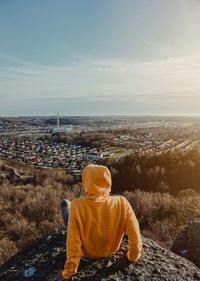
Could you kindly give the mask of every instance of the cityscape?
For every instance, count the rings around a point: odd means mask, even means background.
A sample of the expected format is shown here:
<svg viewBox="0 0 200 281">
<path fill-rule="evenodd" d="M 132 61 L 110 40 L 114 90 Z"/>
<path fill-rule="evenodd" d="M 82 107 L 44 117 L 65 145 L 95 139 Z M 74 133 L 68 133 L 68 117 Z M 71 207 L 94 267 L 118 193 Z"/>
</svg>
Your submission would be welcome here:
<svg viewBox="0 0 200 281">
<path fill-rule="evenodd" d="M 61 118 L 57 115 L 56 117 L 46 118 L 38 117 L 32 118 L 28 117 L 18 118 L 0 118 L 0 158 L 14 159 L 24 163 L 28 163 L 36 167 L 47 168 L 65 168 L 70 172 L 76 174 L 80 174 L 85 165 L 90 162 L 97 163 L 109 158 L 116 160 L 135 152 L 146 153 L 154 153 L 158 154 L 169 151 L 200 149 L 200 132 L 198 122 L 198 118 L 191 118 L 187 119 L 183 118 L 151 117 L 103 117 Z M 80 135 L 83 134 L 95 135 L 92 143 L 80 142 Z M 79 142 L 76 141 L 79 135 Z"/>
</svg>

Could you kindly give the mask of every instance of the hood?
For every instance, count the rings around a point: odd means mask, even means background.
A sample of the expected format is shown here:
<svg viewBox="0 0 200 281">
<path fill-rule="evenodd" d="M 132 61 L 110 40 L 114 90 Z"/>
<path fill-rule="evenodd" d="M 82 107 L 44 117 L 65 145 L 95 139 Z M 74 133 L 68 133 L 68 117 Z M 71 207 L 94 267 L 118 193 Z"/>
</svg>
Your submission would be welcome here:
<svg viewBox="0 0 200 281">
<path fill-rule="evenodd" d="M 104 199 L 109 196 L 109 194 L 111 190 L 111 175 L 109 169 L 105 166 L 92 164 L 85 167 L 82 173 L 82 180 L 83 188 L 87 198 L 94 200 L 100 200 Z"/>
</svg>

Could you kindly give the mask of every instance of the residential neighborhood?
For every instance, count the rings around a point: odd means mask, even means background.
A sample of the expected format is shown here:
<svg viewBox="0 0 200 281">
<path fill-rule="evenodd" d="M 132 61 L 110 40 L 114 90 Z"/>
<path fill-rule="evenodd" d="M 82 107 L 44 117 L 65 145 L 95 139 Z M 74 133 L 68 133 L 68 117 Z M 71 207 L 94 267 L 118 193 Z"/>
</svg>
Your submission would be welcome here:
<svg viewBox="0 0 200 281">
<path fill-rule="evenodd" d="M 36 167 L 49 168 L 47 167 L 59 168 L 57 167 L 66 168 L 71 172 L 78 173 L 87 163 L 91 161 L 94 163 L 102 158 L 102 153 L 100 149 L 94 148 L 84 147 L 80 145 L 72 145 L 65 143 L 52 142 L 43 140 L 33 139 L 20 139 L 14 140 L 10 138 L 1 139 L 0 146 L 0 158 L 15 159 L 21 162 L 29 163 Z"/>
<path fill-rule="evenodd" d="M 57 114 L 57 118 L 37 117 L 5 118 L 0 119 L 0 158 L 14 159 L 24 163 L 28 163 L 36 167 L 46 168 L 50 167 L 57 168 L 66 168 L 72 173 L 80 173 L 83 167 L 90 162 L 96 163 L 106 158 L 109 158 L 117 160 L 132 153 L 138 152 L 159 154 L 163 152 L 178 150 L 186 150 L 195 149 L 200 150 L 200 141 L 199 124 L 198 119 L 192 119 L 188 120 L 182 119 L 162 120 L 155 117 L 151 119 L 140 118 L 136 117 L 118 118 L 98 118 L 86 117 L 60 118 Z"/>
</svg>

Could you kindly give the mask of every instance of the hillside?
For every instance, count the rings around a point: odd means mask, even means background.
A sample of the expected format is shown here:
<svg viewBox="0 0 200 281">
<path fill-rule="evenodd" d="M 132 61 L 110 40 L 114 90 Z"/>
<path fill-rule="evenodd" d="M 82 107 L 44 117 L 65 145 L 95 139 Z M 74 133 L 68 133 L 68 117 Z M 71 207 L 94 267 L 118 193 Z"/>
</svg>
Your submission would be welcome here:
<svg viewBox="0 0 200 281">
<path fill-rule="evenodd" d="M 171 252 L 160 247 L 150 239 L 143 238 L 143 250 L 142 257 L 138 263 L 129 263 L 124 254 L 127 249 L 127 240 L 124 238 L 121 248 L 119 252 L 113 256 L 108 258 L 104 258 L 87 265 L 82 263 L 76 276 L 70 279 L 74 281 L 81 281 L 120 280 L 147 281 L 158 281 L 162 280 L 169 281 L 187 281 L 200 280 L 200 271 L 195 265 Z M 6 281 L 24 281 L 28 280 L 35 281 L 45 281 L 47 277 L 55 271 L 63 267 L 65 260 L 65 229 L 60 229 L 52 232 L 23 250 L 13 257 L 1 267 L 0 274 L 0 279 Z"/>
<path fill-rule="evenodd" d="M 34 241 L 45 235 L 52 230 L 62 227 L 63 224 L 60 212 L 60 201 L 64 198 L 72 199 L 82 196 L 82 186 L 79 177 L 69 174 L 65 169 L 43 169 L 35 168 L 27 164 L 20 163 L 16 160 L 0 160 L 0 210 L 1 214 L 0 219 L 0 265 L 6 262 L 9 258 Z M 132 190 L 121 194 L 127 198 L 134 210 L 139 221 L 142 234 L 147 237 L 151 238 L 164 248 L 170 248 L 175 238 L 191 220 L 200 216 L 200 194 L 191 189 L 183 190 L 179 192 L 176 196 L 165 192 L 152 192 L 149 187 L 149 192 L 140 190 Z M 115 176 L 120 177 L 111 169 L 113 180 L 116 181 Z M 122 178 L 128 170 L 125 165 L 125 172 L 120 171 Z M 123 185 L 121 187 L 123 191 Z"/>
</svg>

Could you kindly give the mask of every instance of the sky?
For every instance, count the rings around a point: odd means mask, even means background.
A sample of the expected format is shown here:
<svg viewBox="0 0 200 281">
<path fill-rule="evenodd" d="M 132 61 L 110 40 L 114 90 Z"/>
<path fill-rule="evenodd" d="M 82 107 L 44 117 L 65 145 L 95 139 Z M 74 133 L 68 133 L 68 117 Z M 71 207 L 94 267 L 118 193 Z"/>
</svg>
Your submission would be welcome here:
<svg viewBox="0 0 200 281">
<path fill-rule="evenodd" d="M 0 0 L 0 116 L 55 115 L 57 111 L 61 115 L 73 116 L 92 115 L 131 115 L 200 114 L 200 0 L 34 0 Z"/>
</svg>

